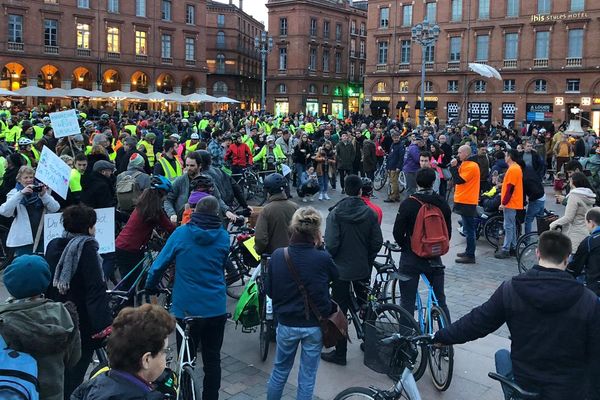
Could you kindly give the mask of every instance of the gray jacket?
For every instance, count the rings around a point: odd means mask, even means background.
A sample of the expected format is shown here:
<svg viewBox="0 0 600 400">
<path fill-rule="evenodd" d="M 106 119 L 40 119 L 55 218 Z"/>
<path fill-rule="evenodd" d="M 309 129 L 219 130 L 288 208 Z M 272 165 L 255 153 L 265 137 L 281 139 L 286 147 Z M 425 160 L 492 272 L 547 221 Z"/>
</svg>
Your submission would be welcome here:
<svg viewBox="0 0 600 400">
<path fill-rule="evenodd" d="M 351 140 L 346 143 L 341 140 L 335 147 L 336 152 L 337 168 L 341 170 L 352 170 L 356 152 L 355 146 Z"/>
<path fill-rule="evenodd" d="M 169 217 L 176 215 L 179 219 L 182 216 L 185 205 L 188 201 L 190 194 L 190 179 L 187 173 L 185 173 L 181 176 L 176 178 L 172 183 L 172 192 L 168 193 L 166 199 L 165 199 L 163 208 Z M 218 199 L 221 207 L 222 214 L 223 214 L 230 209 L 223 201 L 217 185 L 215 184 L 212 195 Z"/>
</svg>

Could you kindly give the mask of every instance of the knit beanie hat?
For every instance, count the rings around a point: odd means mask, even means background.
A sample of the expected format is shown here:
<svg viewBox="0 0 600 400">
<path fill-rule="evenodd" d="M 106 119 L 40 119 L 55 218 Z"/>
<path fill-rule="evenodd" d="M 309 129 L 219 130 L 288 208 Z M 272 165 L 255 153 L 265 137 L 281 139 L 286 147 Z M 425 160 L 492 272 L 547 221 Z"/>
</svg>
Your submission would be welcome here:
<svg viewBox="0 0 600 400">
<path fill-rule="evenodd" d="M 3 279 L 5 286 L 10 295 L 17 299 L 22 299 L 44 294 L 51 283 L 51 274 L 48 263 L 43 257 L 36 255 L 23 255 L 18 257 L 8 266 L 4 272 Z"/>
<path fill-rule="evenodd" d="M 200 202 L 203 198 L 210 196 L 210 194 L 205 192 L 195 191 L 193 192 L 192 192 L 189 198 L 188 202 L 190 206 L 194 206 Z"/>
<path fill-rule="evenodd" d="M 128 170 L 130 168 L 143 168 L 145 164 L 145 161 L 143 157 L 138 153 L 133 153 L 129 160 L 128 166 Z"/>
</svg>

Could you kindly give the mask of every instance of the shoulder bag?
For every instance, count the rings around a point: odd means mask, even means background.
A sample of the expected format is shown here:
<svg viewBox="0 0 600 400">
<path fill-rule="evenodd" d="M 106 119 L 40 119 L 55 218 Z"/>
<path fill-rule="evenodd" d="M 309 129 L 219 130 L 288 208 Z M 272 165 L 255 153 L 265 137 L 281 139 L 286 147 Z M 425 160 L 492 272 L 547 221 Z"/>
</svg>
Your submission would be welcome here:
<svg viewBox="0 0 600 400">
<path fill-rule="evenodd" d="M 305 286 L 301 280 L 289 254 L 288 248 L 284 248 L 284 255 L 288 268 L 300 291 L 304 299 L 306 319 L 309 319 L 309 311 L 313 312 L 320 324 L 322 335 L 323 346 L 327 348 L 335 346 L 339 340 L 348 339 L 348 322 L 345 314 L 340 309 L 337 303 L 331 300 L 333 312 L 328 317 L 324 318 L 321 314 L 318 309 L 309 296 Z"/>
</svg>

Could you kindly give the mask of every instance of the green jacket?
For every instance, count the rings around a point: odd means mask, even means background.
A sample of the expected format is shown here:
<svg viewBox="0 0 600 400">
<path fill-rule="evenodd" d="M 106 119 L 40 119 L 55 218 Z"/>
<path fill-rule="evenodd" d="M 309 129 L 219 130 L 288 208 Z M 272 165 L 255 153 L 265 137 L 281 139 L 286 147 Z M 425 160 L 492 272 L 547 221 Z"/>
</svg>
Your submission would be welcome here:
<svg viewBox="0 0 600 400">
<path fill-rule="evenodd" d="M 63 303 L 40 298 L 32 300 L 19 300 L 0 304 L 0 333 L 10 348 L 30 355 L 36 359 L 38 366 L 38 378 L 40 386 L 40 399 L 49 400 L 63 400 L 64 378 L 65 369 L 73 367 L 79 360 L 81 356 L 81 345 L 79 331 L 71 315 Z"/>
<path fill-rule="evenodd" d="M 258 153 L 254 156 L 253 161 L 254 163 L 258 163 L 261 159 L 262 161 L 263 170 L 266 170 L 267 166 L 267 158 L 268 153 L 267 149 L 268 145 L 264 145 Z M 275 145 L 273 148 L 273 154 L 276 161 L 284 162 L 288 159 L 285 154 L 279 145 Z"/>
</svg>

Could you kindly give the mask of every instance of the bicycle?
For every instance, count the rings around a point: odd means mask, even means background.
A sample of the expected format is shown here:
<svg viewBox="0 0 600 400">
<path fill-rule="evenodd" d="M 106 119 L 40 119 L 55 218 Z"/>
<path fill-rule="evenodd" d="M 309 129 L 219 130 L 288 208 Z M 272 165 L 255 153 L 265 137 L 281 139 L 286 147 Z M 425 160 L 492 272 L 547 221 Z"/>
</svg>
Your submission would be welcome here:
<svg viewBox="0 0 600 400">
<path fill-rule="evenodd" d="M 387 156 L 384 156 L 383 160 L 381 164 L 374 173 L 373 188 L 377 191 L 381 190 L 385 185 L 387 181 L 388 177 L 387 168 Z"/>
<path fill-rule="evenodd" d="M 266 200 L 266 195 L 263 188 L 262 184 L 263 180 L 260 176 L 260 174 L 251 167 L 248 167 L 244 169 L 242 174 L 238 174 L 232 175 L 235 181 L 239 184 L 242 189 L 244 196 L 247 200 L 257 200 L 259 205 L 263 205 Z"/>
<path fill-rule="evenodd" d="M 264 285 L 268 271 L 268 263 L 270 259 L 270 255 L 263 254 L 261 261 L 261 266 L 259 270 L 258 267 L 253 278 L 257 280 L 259 291 L 259 317 L 260 321 L 259 330 L 259 348 L 261 360 L 263 363 L 267 359 L 271 342 L 275 340 L 276 334 L 275 330 L 276 326 L 274 318 L 272 302 L 270 298 L 266 294 Z"/>
<path fill-rule="evenodd" d="M 230 245 L 230 250 L 228 259 L 231 264 L 227 267 L 225 276 L 227 287 L 227 295 L 234 299 L 239 299 L 251 275 L 252 268 L 258 267 L 258 262 L 244 246 L 244 242 L 250 239 L 254 233 L 254 230 L 248 227 L 243 226 L 233 230 L 229 230 L 231 240 Z"/>
<path fill-rule="evenodd" d="M 200 400 L 202 397 L 199 389 L 201 385 L 198 381 L 195 372 L 197 354 L 191 355 L 190 346 L 190 336 L 191 324 L 195 322 L 203 319 L 203 317 L 186 317 L 182 320 L 186 328 L 182 328 L 179 323 L 176 326 L 177 334 L 183 338 L 179 347 L 177 366 L 175 372 L 179 379 L 179 388 L 177 396 L 177 400 Z"/>
<path fill-rule="evenodd" d="M 497 381 L 501 384 L 505 400 L 539 400 L 542 396 L 538 393 L 530 392 L 523 389 L 511 378 L 508 375 L 512 374 L 512 361 L 510 358 L 510 353 L 506 350 L 500 350 L 495 353 L 496 372 L 489 372 L 488 377 Z"/>
<path fill-rule="evenodd" d="M 380 389 L 372 386 L 368 388 L 360 387 L 352 387 L 344 390 L 335 396 L 334 400 L 366 399 L 379 400 L 397 400 L 401 399 L 414 400 L 421 400 L 420 394 L 416 384 L 416 378 L 413 374 L 414 367 L 417 361 L 420 347 L 431 345 L 433 338 L 428 335 L 423 335 L 403 336 L 397 333 L 378 341 L 379 348 L 392 348 L 389 364 L 389 368 L 393 370 L 401 369 L 401 373 L 397 381 L 391 389 Z"/>
</svg>

